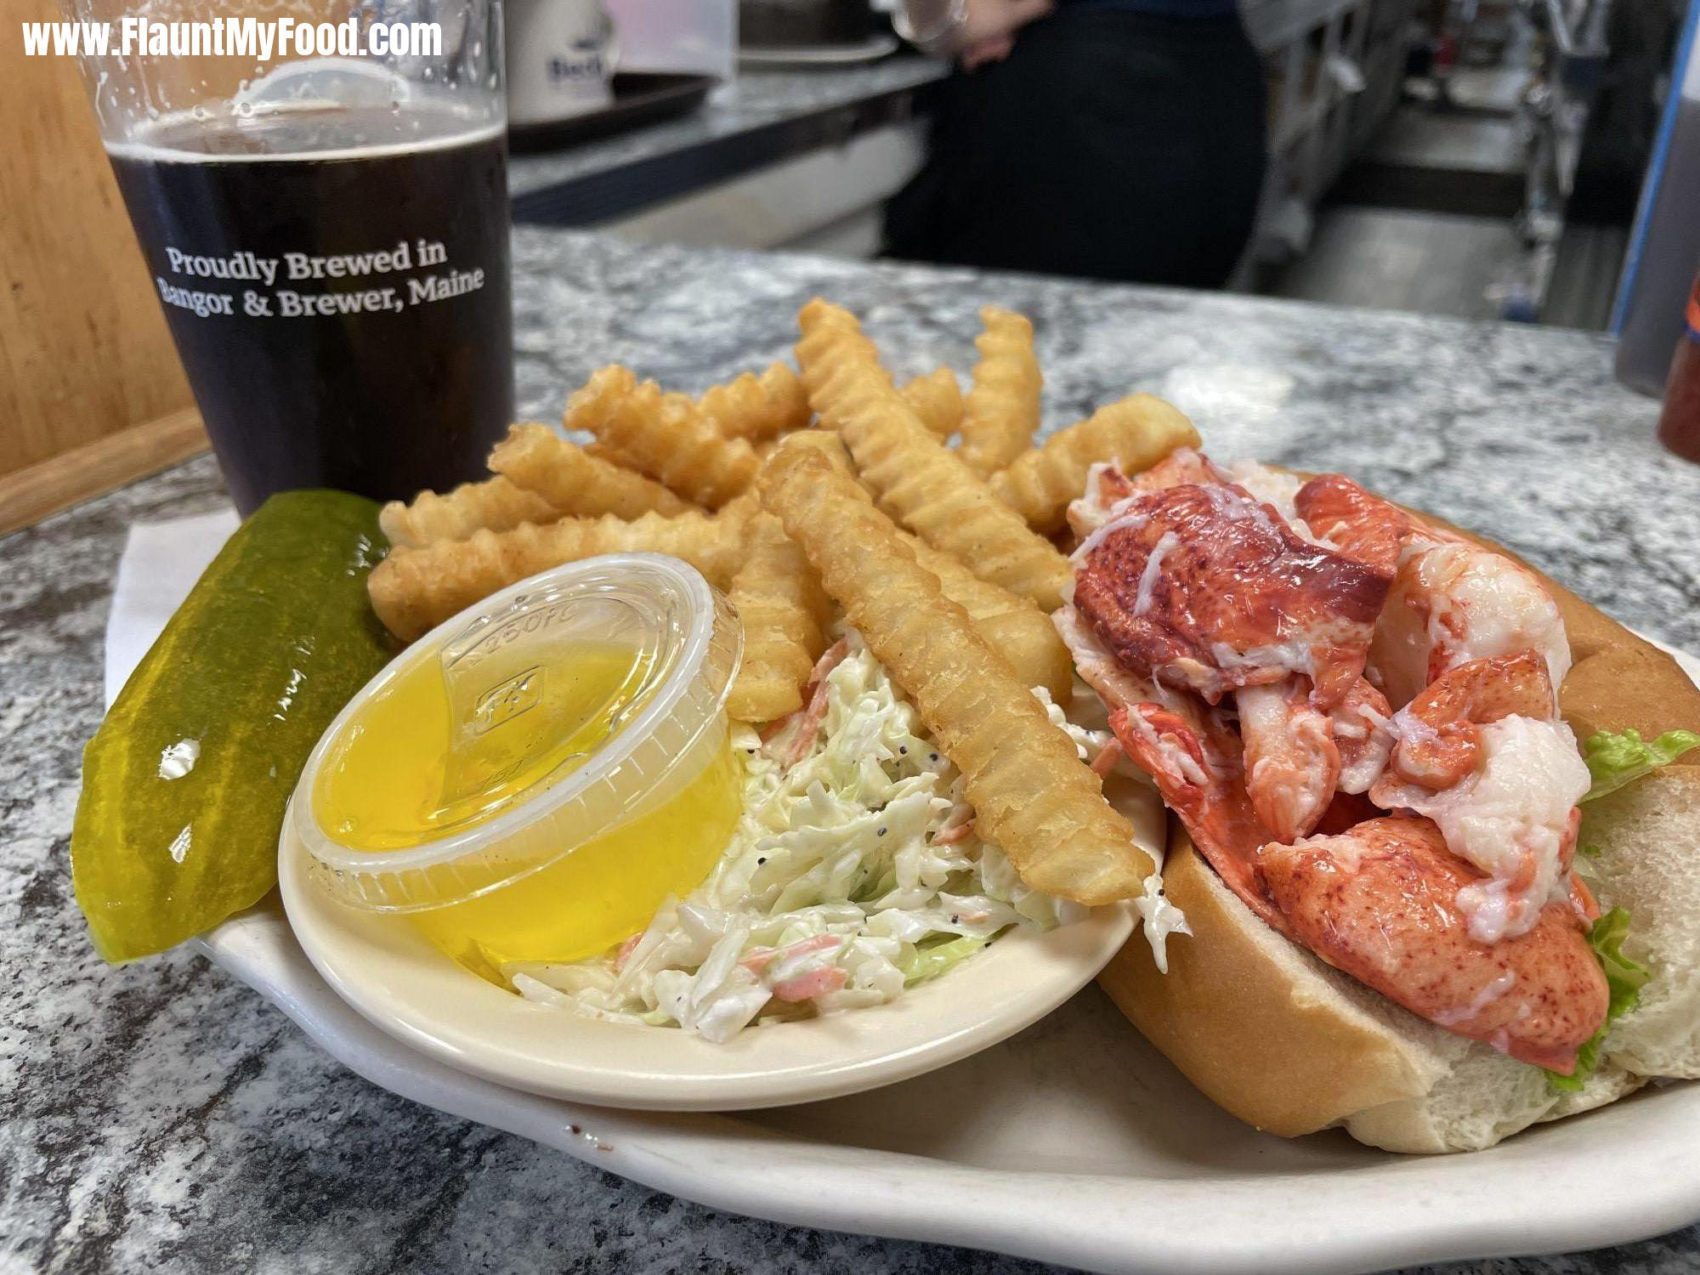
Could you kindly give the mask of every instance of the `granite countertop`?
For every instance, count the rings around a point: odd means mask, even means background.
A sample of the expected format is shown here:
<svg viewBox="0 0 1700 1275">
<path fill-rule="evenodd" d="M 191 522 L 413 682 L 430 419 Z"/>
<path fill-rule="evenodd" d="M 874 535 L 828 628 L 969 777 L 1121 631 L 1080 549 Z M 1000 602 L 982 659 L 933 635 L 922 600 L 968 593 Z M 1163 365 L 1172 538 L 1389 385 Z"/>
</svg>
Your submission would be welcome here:
<svg viewBox="0 0 1700 1275">
<path fill-rule="evenodd" d="M 261 997 L 186 950 L 115 970 L 93 957 L 71 897 L 65 845 L 77 794 L 79 749 L 100 719 L 102 635 L 114 568 L 128 523 L 206 510 L 222 501 L 216 468 L 204 457 L 0 541 L 0 1047 L 0 1270 L 419 1269 L 1009 1271 L 1039 1269 L 1013 1259 L 792 1228 L 722 1214 L 646 1190 L 515 1137 L 439 1115 L 373 1087 L 330 1060 Z M 547 417 L 593 366 L 616 359 L 686 390 L 785 354 L 797 306 L 817 291 L 858 310 L 898 373 L 971 363 L 976 305 L 993 300 L 1030 313 L 1040 333 L 1049 426 L 1136 388 L 1167 394 L 1195 416 L 1215 453 L 1346 470 L 1385 492 L 1495 536 L 1630 625 L 1700 651 L 1700 469 L 1665 456 L 1651 438 L 1656 407 L 1611 382 L 1607 343 L 1591 335 L 1247 299 L 802 258 L 632 247 L 598 236 L 520 229 L 515 240 L 519 389 L 524 414 Z M 1578 1258 L 1493 1262 L 1494 1272 L 1691 1271 L 1700 1228 Z"/>
<path fill-rule="evenodd" d="M 509 187 L 518 220 L 582 226 L 629 209 L 634 203 L 674 196 L 790 155 L 846 139 L 859 127 L 879 117 L 878 106 L 892 106 L 912 91 L 948 75 L 948 65 L 907 53 L 871 63 L 789 69 L 745 67 L 732 81 L 715 89 L 701 108 L 682 117 L 558 151 L 512 154 L 509 165 Z"/>
</svg>

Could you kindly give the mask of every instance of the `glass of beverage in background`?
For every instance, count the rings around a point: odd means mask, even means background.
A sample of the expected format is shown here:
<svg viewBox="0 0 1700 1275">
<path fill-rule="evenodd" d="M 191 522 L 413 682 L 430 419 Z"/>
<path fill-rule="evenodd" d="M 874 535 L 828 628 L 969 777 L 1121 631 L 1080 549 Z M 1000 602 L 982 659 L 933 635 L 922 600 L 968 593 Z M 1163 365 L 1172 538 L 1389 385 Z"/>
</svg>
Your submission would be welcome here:
<svg viewBox="0 0 1700 1275">
<path fill-rule="evenodd" d="M 390 500 L 472 478 L 512 418 L 513 384 L 503 42 L 499 0 L 268 0 L 63 0 L 74 19 L 109 23 L 110 52 L 82 59 L 108 155 L 230 492 L 243 515 L 278 490 L 323 485 Z M 118 52 L 126 25 L 134 38 L 181 41 Z M 181 40 L 224 41 L 194 56 Z"/>
</svg>

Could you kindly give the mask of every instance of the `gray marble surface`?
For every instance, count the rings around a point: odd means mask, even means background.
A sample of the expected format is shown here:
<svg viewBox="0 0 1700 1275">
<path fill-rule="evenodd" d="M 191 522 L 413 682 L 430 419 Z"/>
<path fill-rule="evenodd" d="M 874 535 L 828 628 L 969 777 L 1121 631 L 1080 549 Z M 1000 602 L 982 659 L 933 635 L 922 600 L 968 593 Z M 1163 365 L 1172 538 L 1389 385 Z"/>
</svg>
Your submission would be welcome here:
<svg viewBox="0 0 1700 1275">
<path fill-rule="evenodd" d="M 408 1104 L 343 1071 L 260 997 L 187 951 L 113 970 L 92 956 L 70 894 L 65 845 L 77 794 L 79 749 L 100 718 L 102 634 L 114 566 L 129 523 L 207 510 L 222 500 L 214 465 L 202 458 L 0 541 L 0 1051 L 0 1271 L 55 1270 L 851 1270 L 884 1273 L 1037 1270 L 1031 1264 L 983 1254 L 817 1232 L 728 1216 L 648 1191 L 530 1143 Z M 1214 452 L 1347 470 L 1386 492 L 1496 536 L 1632 625 L 1700 650 L 1700 469 L 1664 456 L 1651 438 L 1655 408 L 1611 383 L 1607 345 L 1593 336 L 1256 300 L 818 260 L 623 246 L 600 237 L 522 230 L 515 236 L 520 396 L 526 414 L 546 416 L 593 366 L 616 359 L 687 390 L 786 353 L 797 305 L 818 291 L 859 310 L 897 372 L 970 363 L 975 306 L 992 300 L 1027 311 L 1038 325 L 1052 426 L 1135 388 L 1164 392 L 1195 414 Z M 1451 1268 L 1487 1272 L 1674 1272 L 1700 1268 L 1700 1229 L 1595 1254 Z"/>
<path fill-rule="evenodd" d="M 521 196 L 657 157 L 673 155 L 713 141 L 832 108 L 854 104 L 941 79 L 949 70 L 943 63 L 906 55 L 866 64 L 797 68 L 741 68 L 736 79 L 714 90 L 702 108 L 686 116 L 556 152 L 511 155 L 509 166 L 509 193 Z"/>
</svg>

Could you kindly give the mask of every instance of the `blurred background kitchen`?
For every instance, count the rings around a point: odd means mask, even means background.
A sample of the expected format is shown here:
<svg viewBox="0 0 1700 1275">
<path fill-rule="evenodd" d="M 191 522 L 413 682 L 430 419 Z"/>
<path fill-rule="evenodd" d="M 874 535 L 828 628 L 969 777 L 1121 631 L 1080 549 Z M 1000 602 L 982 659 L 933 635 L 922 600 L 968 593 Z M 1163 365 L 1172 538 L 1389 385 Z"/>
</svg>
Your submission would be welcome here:
<svg viewBox="0 0 1700 1275">
<path fill-rule="evenodd" d="M 1210 286 L 1288 298 L 1615 332 L 1620 380 L 1647 394 L 1662 392 L 1700 252 L 1700 60 L 1692 56 L 1700 0 L 1643 0 L 1057 0 L 567 0 L 508 0 L 510 187 L 515 222 L 600 230 L 630 241 L 806 252 L 849 258 L 896 255 L 1093 277 Z M 11 59 L 0 87 L 0 116 L 15 124 L 0 172 L 0 532 L 194 454 L 206 444 L 71 64 L 56 59 Z M 7 20 L 53 16 L 48 0 L 0 0 Z"/>
</svg>

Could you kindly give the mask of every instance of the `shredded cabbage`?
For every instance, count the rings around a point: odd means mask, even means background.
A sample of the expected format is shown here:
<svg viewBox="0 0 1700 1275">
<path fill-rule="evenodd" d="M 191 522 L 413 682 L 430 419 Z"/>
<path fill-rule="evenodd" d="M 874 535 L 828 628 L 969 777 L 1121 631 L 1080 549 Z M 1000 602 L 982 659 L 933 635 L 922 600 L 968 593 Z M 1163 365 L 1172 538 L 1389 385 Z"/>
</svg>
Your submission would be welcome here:
<svg viewBox="0 0 1700 1275">
<path fill-rule="evenodd" d="M 1060 706 L 1055 703 L 1046 687 L 1036 685 L 1031 691 L 1045 709 L 1049 720 L 1065 732 L 1074 743 L 1080 761 L 1092 762 L 1114 738 L 1108 729 L 1092 729 L 1071 720 Z M 1144 780 L 1144 772 L 1131 767 L 1130 772 Z"/>
<path fill-rule="evenodd" d="M 1085 916 L 1084 907 L 1028 889 L 1000 848 L 976 835 L 959 774 L 923 733 L 916 715 L 854 632 L 846 632 L 846 654 L 823 678 L 824 716 L 804 708 L 764 742 L 749 728 L 737 728 L 733 743 L 745 760 L 744 812 L 728 848 L 707 881 L 684 900 L 668 900 L 645 931 L 610 958 L 571 963 L 510 965 L 503 971 L 520 995 L 614 1021 L 678 1026 L 722 1043 L 763 1016 L 827 1013 L 891 1001 L 913 984 L 938 976 L 1015 925 L 1045 929 Z M 1050 715 L 1068 730 L 1084 758 L 1109 738 L 1071 725 L 1040 691 Z"/>
<path fill-rule="evenodd" d="M 1163 880 L 1160 872 L 1147 875 L 1142 884 L 1143 894 L 1132 902 L 1141 920 L 1141 930 L 1152 952 L 1153 960 L 1160 973 L 1168 974 L 1167 939 L 1172 934 L 1193 935 L 1183 911 L 1169 900 L 1163 892 Z"/>
</svg>

